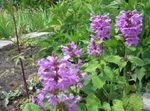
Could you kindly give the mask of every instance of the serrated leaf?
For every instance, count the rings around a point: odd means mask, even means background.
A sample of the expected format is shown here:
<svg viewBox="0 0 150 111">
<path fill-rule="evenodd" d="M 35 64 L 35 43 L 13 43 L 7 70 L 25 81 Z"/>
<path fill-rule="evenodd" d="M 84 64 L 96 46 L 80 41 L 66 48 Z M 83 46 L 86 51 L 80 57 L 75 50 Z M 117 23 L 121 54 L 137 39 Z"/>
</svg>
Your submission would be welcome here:
<svg viewBox="0 0 150 111">
<path fill-rule="evenodd" d="M 123 105 L 122 101 L 118 100 L 113 100 L 113 102 L 112 111 L 125 111 L 123 107 Z"/>
<path fill-rule="evenodd" d="M 88 95 L 86 99 L 86 103 L 87 111 L 98 111 L 99 107 L 100 109 L 101 104 L 100 100 L 93 94 L 89 94 L 91 95 Z"/>
<path fill-rule="evenodd" d="M 109 40 L 104 42 L 106 47 L 113 47 L 117 46 L 117 40 Z"/>
<path fill-rule="evenodd" d="M 139 81 L 141 81 L 145 74 L 145 70 L 146 72 L 145 68 L 141 67 L 143 68 L 137 69 L 136 69 L 134 73 L 133 78 L 135 80 L 138 78 Z"/>
<path fill-rule="evenodd" d="M 102 108 L 106 111 L 111 111 L 111 108 L 109 103 L 105 102 L 104 102 L 102 106 Z"/>
<path fill-rule="evenodd" d="M 78 103 L 77 106 L 77 111 L 86 111 L 86 107 L 85 103 Z"/>
<path fill-rule="evenodd" d="M 98 61 L 92 61 L 86 64 L 84 64 L 83 68 L 85 66 L 86 67 L 85 71 L 88 72 L 92 73 L 95 72 L 96 68 L 100 67 L 99 66 L 99 65 Z"/>
<path fill-rule="evenodd" d="M 119 65 L 117 66 L 125 67 L 126 66 L 126 62 L 122 60 L 122 58 L 118 56 L 110 55 L 112 56 L 108 56 L 104 58 L 107 62 L 109 62 Z"/>
<path fill-rule="evenodd" d="M 111 69 L 109 68 L 111 67 L 105 66 L 103 70 L 105 75 L 110 79 L 114 78 L 113 77 L 113 73 Z"/>
<path fill-rule="evenodd" d="M 84 93 L 89 94 L 93 93 L 94 89 L 92 85 L 93 84 L 89 84 L 85 86 L 81 89 Z"/>
<path fill-rule="evenodd" d="M 93 87 L 97 89 L 101 89 L 105 83 L 106 82 L 104 82 L 97 76 L 93 76 L 92 79 Z"/>
<path fill-rule="evenodd" d="M 142 111 L 142 97 L 138 95 L 134 94 L 130 95 L 126 97 L 123 99 L 124 107 L 126 111 Z M 136 101 L 136 102 L 135 103 L 135 101 Z"/>
<path fill-rule="evenodd" d="M 129 61 L 137 66 L 143 66 L 144 65 L 144 61 L 141 59 L 137 57 L 133 56 L 128 56 L 128 59 Z"/>
<path fill-rule="evenodd" d="M 27 103 L 23 109 L 23 111 L 42 111 L 38 105 L 30 103 Z"/>
<path fill-rule="evenodd" d="M 136 47 L 131 46 L 129 47 L 126 48 L 132 51 L 135 51 L 136 49 Z"/>
</svg>

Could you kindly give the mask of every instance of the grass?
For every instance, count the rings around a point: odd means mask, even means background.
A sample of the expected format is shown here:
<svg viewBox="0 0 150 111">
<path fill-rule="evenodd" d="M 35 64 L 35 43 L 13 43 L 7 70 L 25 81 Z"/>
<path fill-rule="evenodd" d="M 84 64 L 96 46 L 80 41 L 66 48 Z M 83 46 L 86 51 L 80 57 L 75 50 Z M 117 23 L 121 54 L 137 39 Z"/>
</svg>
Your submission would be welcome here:
<svg viewBox="0 0 150 111">
<path fill-rule="evenodd" d="M 0 14 L 1 12 L 0 17 L 0 38 L 9 38 L 13 35 L 13 31 L 11 30 L 13 30 L 13 26 L 12 21 L 10 16 L 6 10 L 0 10 Z"/>
<path fill-rule="evenodd" d="M 50 11 L 46 10 L 44 10 L 41 8 L 37 9 L 39 10 L 35 9 L 19 9 L 16 11 L 17 27 L 19 31 L 20 35 L 21 34 L 37 31 L 50 31 L 51 26 L 50 24 L 51 20 L 51 16 Z M 13 26 L 14 28 L 13 24 L 12 19 L 8 11 L 4 10 L 0 10 L 0 38 L 9 38 L 13 37 L 14 33 Z"/>
<path fill-rule="evenodd" d="M 148 24 L 150 21 L 149 8 L 150 10 L 150 0 L 140 0 L 137 2 L 134 0 L 128 3 L 127 3 L 123 0 L 120 1 L 116 0 L 110 1 L 112 0 L 95 0 L 93 3 L 92 0 L 66 0 L 48 8 L 42 8 L 42 6 L 38 6 L 38 8 L 30 7 L 26 8 L 21 7 L 16 11 L 17 23 L 17 27 L 19 31 L 20 35 L 21 34 L 37 31 L 51 31 L 55 30 L 55 28 L 59 27 L 61 33 L 73 34 L 77 32 L 81 32 L 83 29 L 83 33 L 85 32 L 84 29 L 88 30 L 89 22 L 89 17 L 91 13 L 94 14 L 105 14 L 109 13 L 109 14 L 112 19 L 112 24 L 114 24 L 115 20 L 115 18 L 119 13 L 122 10 L 130 10 L 137 9 L 141 14 L 142 12 L 144 16 L 143 23 L 143 30 L 140 36 L 147 37 L 150 35 L 150 30 L 149 32 L 150 25 Z M 12 21 L 9 12 L 5 9 L 0 9 L 0 38 L 9 38 L 13 37 L 14 34 Z M 114 30 L 111 31 L 114 32 Z"/>
</svg>

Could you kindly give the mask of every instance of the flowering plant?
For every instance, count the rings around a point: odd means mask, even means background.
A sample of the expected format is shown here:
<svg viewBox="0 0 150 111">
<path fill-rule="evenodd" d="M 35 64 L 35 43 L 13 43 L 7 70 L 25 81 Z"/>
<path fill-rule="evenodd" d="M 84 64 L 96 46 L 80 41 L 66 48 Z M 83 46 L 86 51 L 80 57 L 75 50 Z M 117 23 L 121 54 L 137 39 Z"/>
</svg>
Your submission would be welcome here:
<svg viewBox="0 0 150 111">
<path fill-rule="evenodd" d="M 49 104 L 55 107 L 61 111 L 62 111 L 67 108 L 70 111 L 75 111 L 76 109 L 75 105 L 79 100 L 80 102 L 80 96 L 74 96 L 74 93 L 78 93 L 77 92 L 78 90 L 82 88 L 82 84 L 80 81 L 82 77 L 82 75 L 80 72 L 80 62 L 75 64 L 76 63 L 71 63 L 69 60 L 69 58 L 75 57 L 77 56 L 78 58 L 81 54 L 81 50 L 77 50 L 77 48 L 76 44 L 72 42 L 66 46 L 64 46 L 63 45 L 62 50 L 64 54 L 64 58 L 60 60 L 59 59 L 58 57 L 50 56 L 47 57 L 47 58 L 39 60 L 38 63 L 39 68 L 38 73 L 40 76 L 40 78 L 39 78 L 42 84 L 43 88 L 40 90 L 38 90 L 37 94 L 34 98 L 33 96 L 33 103 L 36 103 L 41 106 L 43 105 L 44 99 L 47 99 Z M 73 91 L 72 88 L 73 86 L 76 90 L 76 92 Z"/>
<path fill-rule="evenodd" d="M 38 61 L 39 70 L 38 71 L 40 82 L 41 80 L 42 88 L 37 91 L 36 96 L 33 97 L 33 103 L 37 104 L 41 107 L 44 107 L 44 103 L 45 101 L 52 106 L 55 110 L 64 111 L 97 111 L 101 110 L 110 111 L 131 111 L 132 108 L 135 111 L 140 111 L 142 106 L 141 101 L 141 97 L 134 92 L 138 92 L 140 86 L 141 89 L 141 82 L 144 77 L 146 70 L 145 64 L 143 59 L 137 56 L 131 55 L 133 52 L 137 54 L 138 48 L 139 34 L 142 30 L 142 15 L 137 13 L 136 11 L 121 11 L 119 15 L 116 17 L 115 24 L 111 24 L 113 23 L 108 15 L 91 15 L 90 20 L 90 35 L 90 40 L 84 41 L 81 40 L 78 45 L 83 46 L 86 44 L 87 48 L 78 49 L 74 41 L 64 46 L 61 46 L 61 50 L 64 54 L 60 57 L 56 56 L 49 56 Z M 115 35 L 112 34 L 112 30 L 116 31 Z M 132 101 L 136 101 L 137 98 L 137 103 Z M 115 29 L 112 29 L 113 25 Z M 81 43 L 86 43 L 83 45 Z"/>
<path fill-rule="evenodd" d="M 116 32 L 119 33 L 120 36 L 123 37 L 124 40 L 126 45 L 129 46 L 133 46 L 131 45 L 137 46 L 139 38 L 138 39 L 138 34 L 141 32 L 142 28 L 142 14 L 139 14 L 135 11 L 137 10 L 132 10 L 134 11 L 121 11 L 119 16 L 116 17 Z"/>
</svg>

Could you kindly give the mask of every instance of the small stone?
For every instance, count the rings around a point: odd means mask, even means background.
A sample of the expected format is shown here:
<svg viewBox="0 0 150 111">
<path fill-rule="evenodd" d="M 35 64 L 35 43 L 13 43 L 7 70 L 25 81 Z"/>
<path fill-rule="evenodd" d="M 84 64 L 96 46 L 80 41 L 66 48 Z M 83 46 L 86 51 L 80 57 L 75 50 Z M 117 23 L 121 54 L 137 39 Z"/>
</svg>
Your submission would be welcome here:
<svg viewBox="0 0 150 111">
<path fill-rule="evenodd" d="M 145 93 L 143 96 L 143 111 L 150 111 L 150 93 Z"/>
<path fill-rule="evenodd" d="M 34 32 L 27 34 L 23 35 L 23 37 L 28 38 L 38 38 L 46 36 L 50 34 L 50 32 Z"/>
<path fill-rule="evenodd" d="M 13 42 L 9 40 L 0 40 L 0 49 L 1 49 L 8 46 L 13 44 Z"/>
<path fill-rule="evenodd" d="M 19 37 L 28 39 L 41 38 L 49 36 L 47 35 L 52 35 L 54 33 L 50 32 L 32 32 L 30 33 L 21 35 L 21 36 Z M 16 37 L 15 37 L 10 40 L 15 41 L 16 41 Z"/>
</svg>

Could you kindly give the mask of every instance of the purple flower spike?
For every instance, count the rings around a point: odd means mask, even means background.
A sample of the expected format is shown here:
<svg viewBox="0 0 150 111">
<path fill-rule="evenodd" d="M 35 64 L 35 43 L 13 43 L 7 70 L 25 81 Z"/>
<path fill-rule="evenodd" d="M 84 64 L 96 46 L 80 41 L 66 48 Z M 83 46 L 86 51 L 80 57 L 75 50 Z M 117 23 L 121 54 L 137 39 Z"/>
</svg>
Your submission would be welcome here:
<svg viewBox="0 0 150 111">
<path fill-rule="evenodd" d="M 50 95 L 48 98 L 48 102 L 52 105 L 55 106 L 59 103 L 58 102 L 56 95 L 52 95 L 54 94 Z"/>
<path fill-rule="evenodd" d="M 122 37 L 123 37 L 126 45 L 129 46 L 137 46 L 138 44 L 138 39 L 139 41 L 138 34 L 141 32 L 142 28 L 142 14 L 138 14 L 135 10 L 131 11 L 121 11 L 119 16 L 116 17 L 116 26 L 115 24 L 116 29 L 115 29 L 118 34 Z"/>
<path fill-rule="evenodd" d="M 96 56 L 101 54 L 102 50 L 101 52 L 101 44 L 95 42 L 98 40 L 101 40 L 102 41 L 106 39 L 109 39 L 110 37 L 110 24 L 111 20 L 108 16 L 104 15 L 106 16 L 99 15 L 95 16 L 96 15 L 92 15 L 90 19 L 91 22 L 90 27 L 91 31 L 95 34 L 91 35 L 91 38 L 87 48 L 87 51 L 88 55 L 96 55 Z"/>
<path fill-rule="evenodd" d="M 39 60 L 38 63 L 39 68 L 38 73 L 40 77 L 40 80 L 42 84 L 43 88 L 37 93 L 36 97 L 33 97 L 32 102 L 37 104 L 41 106 L 43 105 L 43 102 L 45 98 L 48 100 L 49 104 L 56 107 L 60 105 L 60 104 L 64 105 L 63 108 L 66 107 L 70 111 L 74 111 L 75 109 L 75 103 L 79 101 L 80 99 L 79 97 L 75 97 L 72 93 L 68 92 L 71 90 L 70 89 L 69 87 L 74 86 L 80 89 L 81 87 L 82 89 L 82 85 L 80 82 L 80 66 L 82 62 L 80 59 L 77 64 L 73 63 L 72 63 L 65 59 L 63 59 L 59 60 L 58 57 L 50 56 L 47 57 L 47 58 Z M 76 49 L 76 45 L 74 43 L 70 43 L 72 44 L 68 46 L 71 47 L 73 51 L 76 56 L 78 56 L 82 53 L 80 51 Z M 66 56 L 68 54 L 71 56 L 69 57 L 74 57 L 70 54 L 72 54 L 72 52 L 67 52 L 69 48 L 66 47 L 65 52 Z M 67 94 L 64 93 L 66 93 L 67 91 Z M 61 109 L 63 110 L 65 109 Z"/>
<path fill-rule="evenodd" d="M 111 38 L 110 37 L 110 21 L 111 21 L 109 17 L 107 16 L 101 16 L 97 15 L 97 16 L 92 15 L 90 19 L 91 22 L 90 27 L 91 31 L 93 31 L 96 35 L 97 39 L 102 40 Z"/>
<path fill-rule="evenodd" d="M 68 111 L 76 111 L 76 107 L 75 104 L 67 104 L 66 106 L 68 109 Z"/>
<path fill-rule="evenodd" d="M 73 57 L 79 57 L 81 55 L 82 51 L 81 49 L 79 50 L 78 50 L 76 45 L 73 41 L 72 43 L 67 44 L 67 46 L 62 46 L 62 52 L 64 53 L 64 57 L 66 60 Z"/>
<path fill-rule="evenodd" d="M 95 40 L 92 38 L 91 38 L 90 42 L 87 48 L 87 53 L 90 55 L 99 55 L 101 53 L 101 49 L 100 44 L 96 44 Z"/>
</svg>

